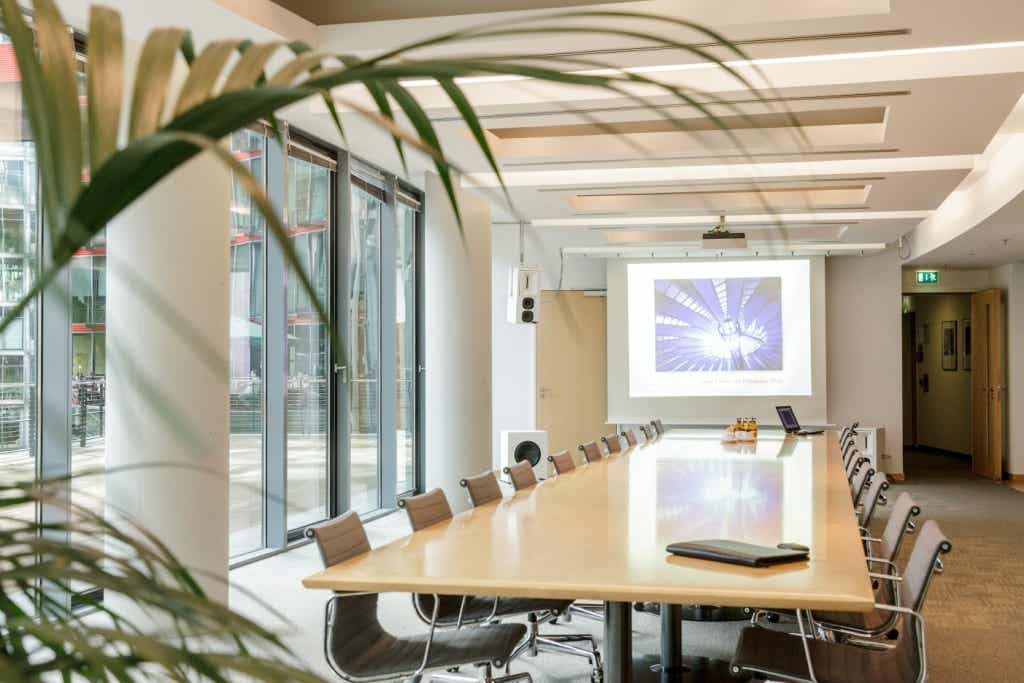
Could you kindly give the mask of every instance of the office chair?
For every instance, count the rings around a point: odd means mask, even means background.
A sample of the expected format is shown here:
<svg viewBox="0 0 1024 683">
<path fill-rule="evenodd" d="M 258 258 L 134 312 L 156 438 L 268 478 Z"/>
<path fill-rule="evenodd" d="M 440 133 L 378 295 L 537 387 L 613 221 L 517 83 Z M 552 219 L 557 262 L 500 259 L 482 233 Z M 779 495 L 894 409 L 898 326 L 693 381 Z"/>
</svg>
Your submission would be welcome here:
<svg viewBox="0 0 1024 683">
<path fill-rule="evenodd" d="M 654 441 L 656 437 L 656 432 L 652 426 L 648 424 L 642 424 L 639 428 L 644 438 L 646 444 L 648 444 Z"/>
<path fill-rule="evenodd" d="M 561 475 L 574 470 L 576 466 L 573 457 L 567 450 L 563 450 L 548 457 L 548 459 L 552 464 L 557 475 Z"/>
<path fill-rule="evenodd" d="M 415 594 L 413 598 L 414 609 L 421 620 L 427 621 L 427 615 L 434 614 L 437 627 L 459 627 L 490 622 L 505 617 L 527 614 L 528 626 L 527 638 L 512 652 L 507 661 L 511 661 L 525 653 L 535 656 L 542 650 L 587 658 L 592 666 L 592 680 L 598 681 L 602 679 L 600 655 L 592 636 L 585 634 L 540 634 L 539 627 L 567 612 L 572 600 L 480 596 L 443 596 Z M 400 500 L 400 505 L 405 508 L 414 532 L 453 517 L 444 491 L 438 488 L 429 492 Z M 490 477 L 494 482 L 476 487 L 489 493 L 500 487 L 492 471 L 473 478 L 478 479 Z M 589 643 L 590 650 L 573 645 L 581 642 Z M 518 465 L 526 465 L 532 477 L 532 468 L 525 462 Z"/>
<path fill-rule="evenodd" d="M 658 425 L 656 420 L 652 420 L 648 426 L 650 430 L 652 430 L 654 438 L 657 439 L 662 436 L 662 432 Z"/>
<path fill-rule="evenodd" d="M 858 516 L 858 523 L 861 528 L 866 530 L 869 526 L 875 511 L 880 504 L 884 506 L 887 502 L 886 492 L 890 487 L 890 483 L 887 477 L 881 473 L 876 473 L 862 499 L 862 506 Z"/>
<path fill-rule="evenodd" d="M 851 495 L 855 509 L 860 505 L 861 499 L 871 480 L 875 473 L 875 470 L 869 464 L 865 463 L 856 473 L 850 485 Z"/>
<path fill-rule="evenodd" d="M 847 478 L 851 485 L 855 475 L 862 466 L 871 462 L 867 457 L 859 456 L 861 457 L 852 458 L 846 468 Z"/>
<path fill-rule="evenodd" d="M 477 677 L 442 671 L 468 665 L 483 667 L 483 683 L 509 683 L 513 681 L 533 681 L 528 672 L 494 677 L 491 668 L 507 667 L 514 650 L 527 634 L 527 628 L 521 624 L 488 625 L 462 631 L 437 631 L 437 612 L 433 612 L 429 621 L 430 631 L 425 635 L 396 637 L 383 627 L 377 616 L 378 593 L 355 592 L 334 594 L 325 605 L 324 653 L 329 667 L 342 679 L 354 683 L 403 679 L 418 681 L 425 675 L 434 680 L 463 681 L 479 681 Z M 325 568 L 354 558 L 372 550 L 357 512 L 349 512 L 339 517 L 305 531 L 306 536 L 315 540 Z"/>
<path fill-rule="evenodd" d="M 491 471 L 472 477 L 460 479 L 460 486 L 466 489 L 473 507 L 477 507 L 502 498 L 503 496 L 500 486 L 497 479 Z"/>
<path fill-rule="evenodd" d="M 897 569 L 896 559 L 902 547 L 907 530 L 915 528 L 913 518 L 920 514 L 920 510 L 908 492 L 902 492 L 893 505 L 881 537 L 872 537 L 867 529 L 862 529 L 862 541 L 869 572 L 881 572 L 895 574 Z M 756 624 L 763 617 L 767 617 L 771 620 L 777 620 L 781 617 L 790 618 L 794 616 L 793 610 L 759 609 L 754 611 L 750 623 Z M 894 604 L 896 599 L 891 582 L 876 583 L 878 601 Z"/>
<path fill-rule="evenodd" d="M 666 430 L 662 421 L 659 417 L 653 421 L 660 435 L 664 435 Z"/>
<path fill-rule="evenodd" d="M 747 673 L 766 678 L 813 683 L 826 680 L 830 683 L 851 683 L 865 681 L 882 681 L 894 683 L 923 683 L 927 678 L 927 658 L 923 617 L 921 611 L 932 577 L 941 570 L 943 556 L 951 551 L 951 544 L 934 521 L 930 520 L 924 524 L 903 576 L 878 575 L 879 579 L 899 585 L 903 598 L 900 604 L 877 603 L 874 609 L 901 617 L 903 625 L 894 645 L 856 639 L 840 642 L 810 637 L 804 623 L 805 616 L 812 635 L 822 626 L 811 613 L 804 610 L 795 610 L 800 638 L 788 633 L 751 626 L 742 631 L 731 665 L 734 675 Z"/>
<path fill-rule="evenodd" d="M 587 463 L 591 463 L 599 461 L 604 457 L 600 447 L 598 443 L 592 441 L 579 445 L 579 450 L 583 452 L 584 457 Z"/>
<path fill-rule="evenodd" d="M 604 444 L 609 454 L 618 453 L 622 451 L 622 446 L 620 438 L 616 432 L 602 437 L 601 440 Z"/>
<path fill-rule="evenodd" d="M 638 441 L 637 436 L 635 430 L 628 430 L 621 432 L 622 436 L 626 439 L 628 446 L 632 448 L 638 446 Z"/>
<path fill-rule="evenodd" d="M 538 482 L 532 466 L 526 461 L 522 461 L 510 466 L 503 467 L 503 471 L 510 479 L 514 489 L 520 491 L 535 486 Z"/>
<path fill-rule="evenodd" d="M 892 506 L 889 517 L 880 537 L 872 537 L 869 532 L 863 535 L 862 539 L 864 543 L 869 568 L 874 566 L 891 569 L 895 567 L 895 560 L 902 546 L 906 534 L 916 529 L 914 518 L 920 515 L 921 510 L 909 493 L 904 491 L 896 499 Z"/>
</svg>

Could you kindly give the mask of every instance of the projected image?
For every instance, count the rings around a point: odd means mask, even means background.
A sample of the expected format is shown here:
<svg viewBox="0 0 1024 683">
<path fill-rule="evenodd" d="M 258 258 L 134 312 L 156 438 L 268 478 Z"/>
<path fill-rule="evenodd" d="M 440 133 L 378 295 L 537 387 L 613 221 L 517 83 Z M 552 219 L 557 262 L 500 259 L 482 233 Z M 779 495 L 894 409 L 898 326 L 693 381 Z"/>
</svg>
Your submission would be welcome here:
<svg viewBox="0 0 1024 683">
<path fill-rule="evenodd" d="M 694 279 L 654 279 L 655 347 L 655 369 L 657 373 L 690 372 L 779 371 L 783 368 L 782 277 L 731 277 Z"/>
</svg>

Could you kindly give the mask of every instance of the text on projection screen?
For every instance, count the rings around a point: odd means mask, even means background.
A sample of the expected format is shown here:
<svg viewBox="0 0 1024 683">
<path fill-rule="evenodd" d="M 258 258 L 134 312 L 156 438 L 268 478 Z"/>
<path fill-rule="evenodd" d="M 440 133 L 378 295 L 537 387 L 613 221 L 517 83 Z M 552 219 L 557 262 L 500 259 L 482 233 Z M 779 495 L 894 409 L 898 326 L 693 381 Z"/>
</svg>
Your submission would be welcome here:
<svg viewBox="0 0 1024 683">
<path fill-rule="evenodd" d="M 629 394 L 634 397 L 751 396 L 809 396 L 812 392 L 810 265 L 807 259 L 786 260 L 637 263 L 627 264 L 628 346 Z"/>
</svg>

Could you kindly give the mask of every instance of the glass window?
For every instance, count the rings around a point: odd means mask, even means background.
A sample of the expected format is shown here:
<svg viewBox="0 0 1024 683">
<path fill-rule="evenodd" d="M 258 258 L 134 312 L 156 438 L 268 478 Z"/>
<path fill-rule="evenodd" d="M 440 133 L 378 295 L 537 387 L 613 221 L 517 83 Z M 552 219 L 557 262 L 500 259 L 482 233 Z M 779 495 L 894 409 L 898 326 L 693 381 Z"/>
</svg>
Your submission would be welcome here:
<svg viewBox="0 0 1024 683">
<path fill-rule="evenodd" d="M 230 379 L 230 476 L 229 551 L 232 556 L 260 549 L 264 546 L 263 522 L 264 514 L 264 412 L 263 361 L 265 262 L 264 257 L 265 220 L 236 177 L 232 181 L 230 248 L 231 252 L 230 293 L 230 346 L 229 357 Z M 232 134 L 229 147 L 236 158 L 245 164 L 258 181 L 265 185 L 266 136 L 245 128 Z"/>
<path fill-rule="evenodd" d="M 395 269 L 396 286 L 395 291 L 396 302 L 395 339 L 396 360 L 395 415 L 397 459 L 396 470 L 396 492 L 400 494 L 413 490 L 415 486 L 415 479 L 416 357 L 416 235 L 418 212 L 408 205 L 398 201 L 397 205 Z"/>
<path fill-rule="evenodd" d="M 4 316 L 27 291 L 38 269 L 38 219 L 35 150 L 26 122 L 13 50 L 5 36 L 0 36 L 0 71 L 14 76 L 0 80 L 0 173 L 0 316 Z M 7 483 L 31 481 L 37 476 L 38 435 L 37 418 L 37 357 L 38 303 L 33 303 L 0 336 L 0 481 Z M 37 512 L 32 503 L 5 510 L 4 514 L 15 519 L 32 520 Z"/>
<path fill-rule="evenodd" d="M 288 337 L 287 433 L 287 528 L 294 529 L 325 519 L 328 515 L 329 399 L 329 342 L 327 326 L 320 320 L 314 304 L 292 268 L 289 273 L 287 289 Z M 333 171 L 309 160 L 288 157 L 288 200 L 289 236 L 299 262 L 306 271 L 324 308 L 329 304 L 329 261 L 328 257 Z"/>
<path fill-rule="evenodd" d="M 380 367 L 380 262 L 379 239 L 383 202 L 358 184 L 352 184 L 352 217 L 349 274 L 349 341 L 350 461 L 350 493 L 351 508 L 361 513 L 380 508 L 380 460 L 379 437 L 380 395 L 379 389 Z"/>
</svg>

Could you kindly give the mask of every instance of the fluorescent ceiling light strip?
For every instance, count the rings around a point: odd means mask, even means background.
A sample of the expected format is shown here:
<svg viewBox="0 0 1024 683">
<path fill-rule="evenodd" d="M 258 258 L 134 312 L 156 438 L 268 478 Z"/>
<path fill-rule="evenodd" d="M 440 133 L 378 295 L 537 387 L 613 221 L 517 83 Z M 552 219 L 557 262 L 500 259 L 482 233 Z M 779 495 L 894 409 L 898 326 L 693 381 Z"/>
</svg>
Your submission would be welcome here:
<svg viewBox="0 0 1024 683">
<path fill-rule="evenodd" d="M 870 221 L 881 220 L 914 220 L 927 218 L 933 212 L 929 210 L 906 210 L 904 211 L 865 211 L 802 213 L 726 215 L 726 225 L 737 225 L 782 222 L 828 222 L 852 220 Z M 718 216 L 702 215 L 667 216 L 582 217 L 535 219 L 529 222 L 533 227 L 584 227 L 673 226 L 704 225 L 718 220 Z"/>
<path fill-rule="evenodd" d="M 723 252 L 736 253 L 757 251 L 761 253 L 822 252 L 844 252 L 881 251 L 887 248 L 886 243 L 781 243 L 757 248 L 735 249 L 705 249 L 695 246 L 690 248 L 677 246 L 623 246 L 565 247 L 564 254 L 570 254 L 614 257 L 621 256 L 679 255 L 692 254 L 717 254 Z"/>
<path fill-rule="evenodd" d="M 787 162 L 638 167 L 520 171 L 507 172 L 502 175 L 507 187 L 539 187 L 587 185 L 620 185 L 709 180 L 725 180 L 785 177 L 815 177 L 873 173 L 893 173 L 950 170 L 972 170 L 979 156 L 972 154 L 827 160 Z M 488 172 L 468 173 L 462 180 L 463 187 L 499 187 L 500 183 L 496 174 Z"/>
<path fill-rule="evenodd" d="M 1024 41 L 1007 41 L 991 43 L 968 44 L 885 50 L 764 58 L 749 60 L 730 60 L 723 63 L 730 68 L 755 67 L 802 63 L 821 63 L 895 57 L 899 57 L 1014 49 L 1024 47 Z M 717 69 L 722 67 L 718 64 L 707 62 L 695 62 L 680 64 L 640 66 L 617 70 L 613 69 L 585 70 L 570 73 L 582 75 L 612 75 L 622 72 L 637 74 L 648 74 Z M 461 77 L 454 80 L 460 84 L 494 83 L 533 80 L 527 77 L 511 75 Z M 434 79 L 410 79 L 401 81 L 403 86 L 412 88 L 438 86 Z"/>
</svg>

